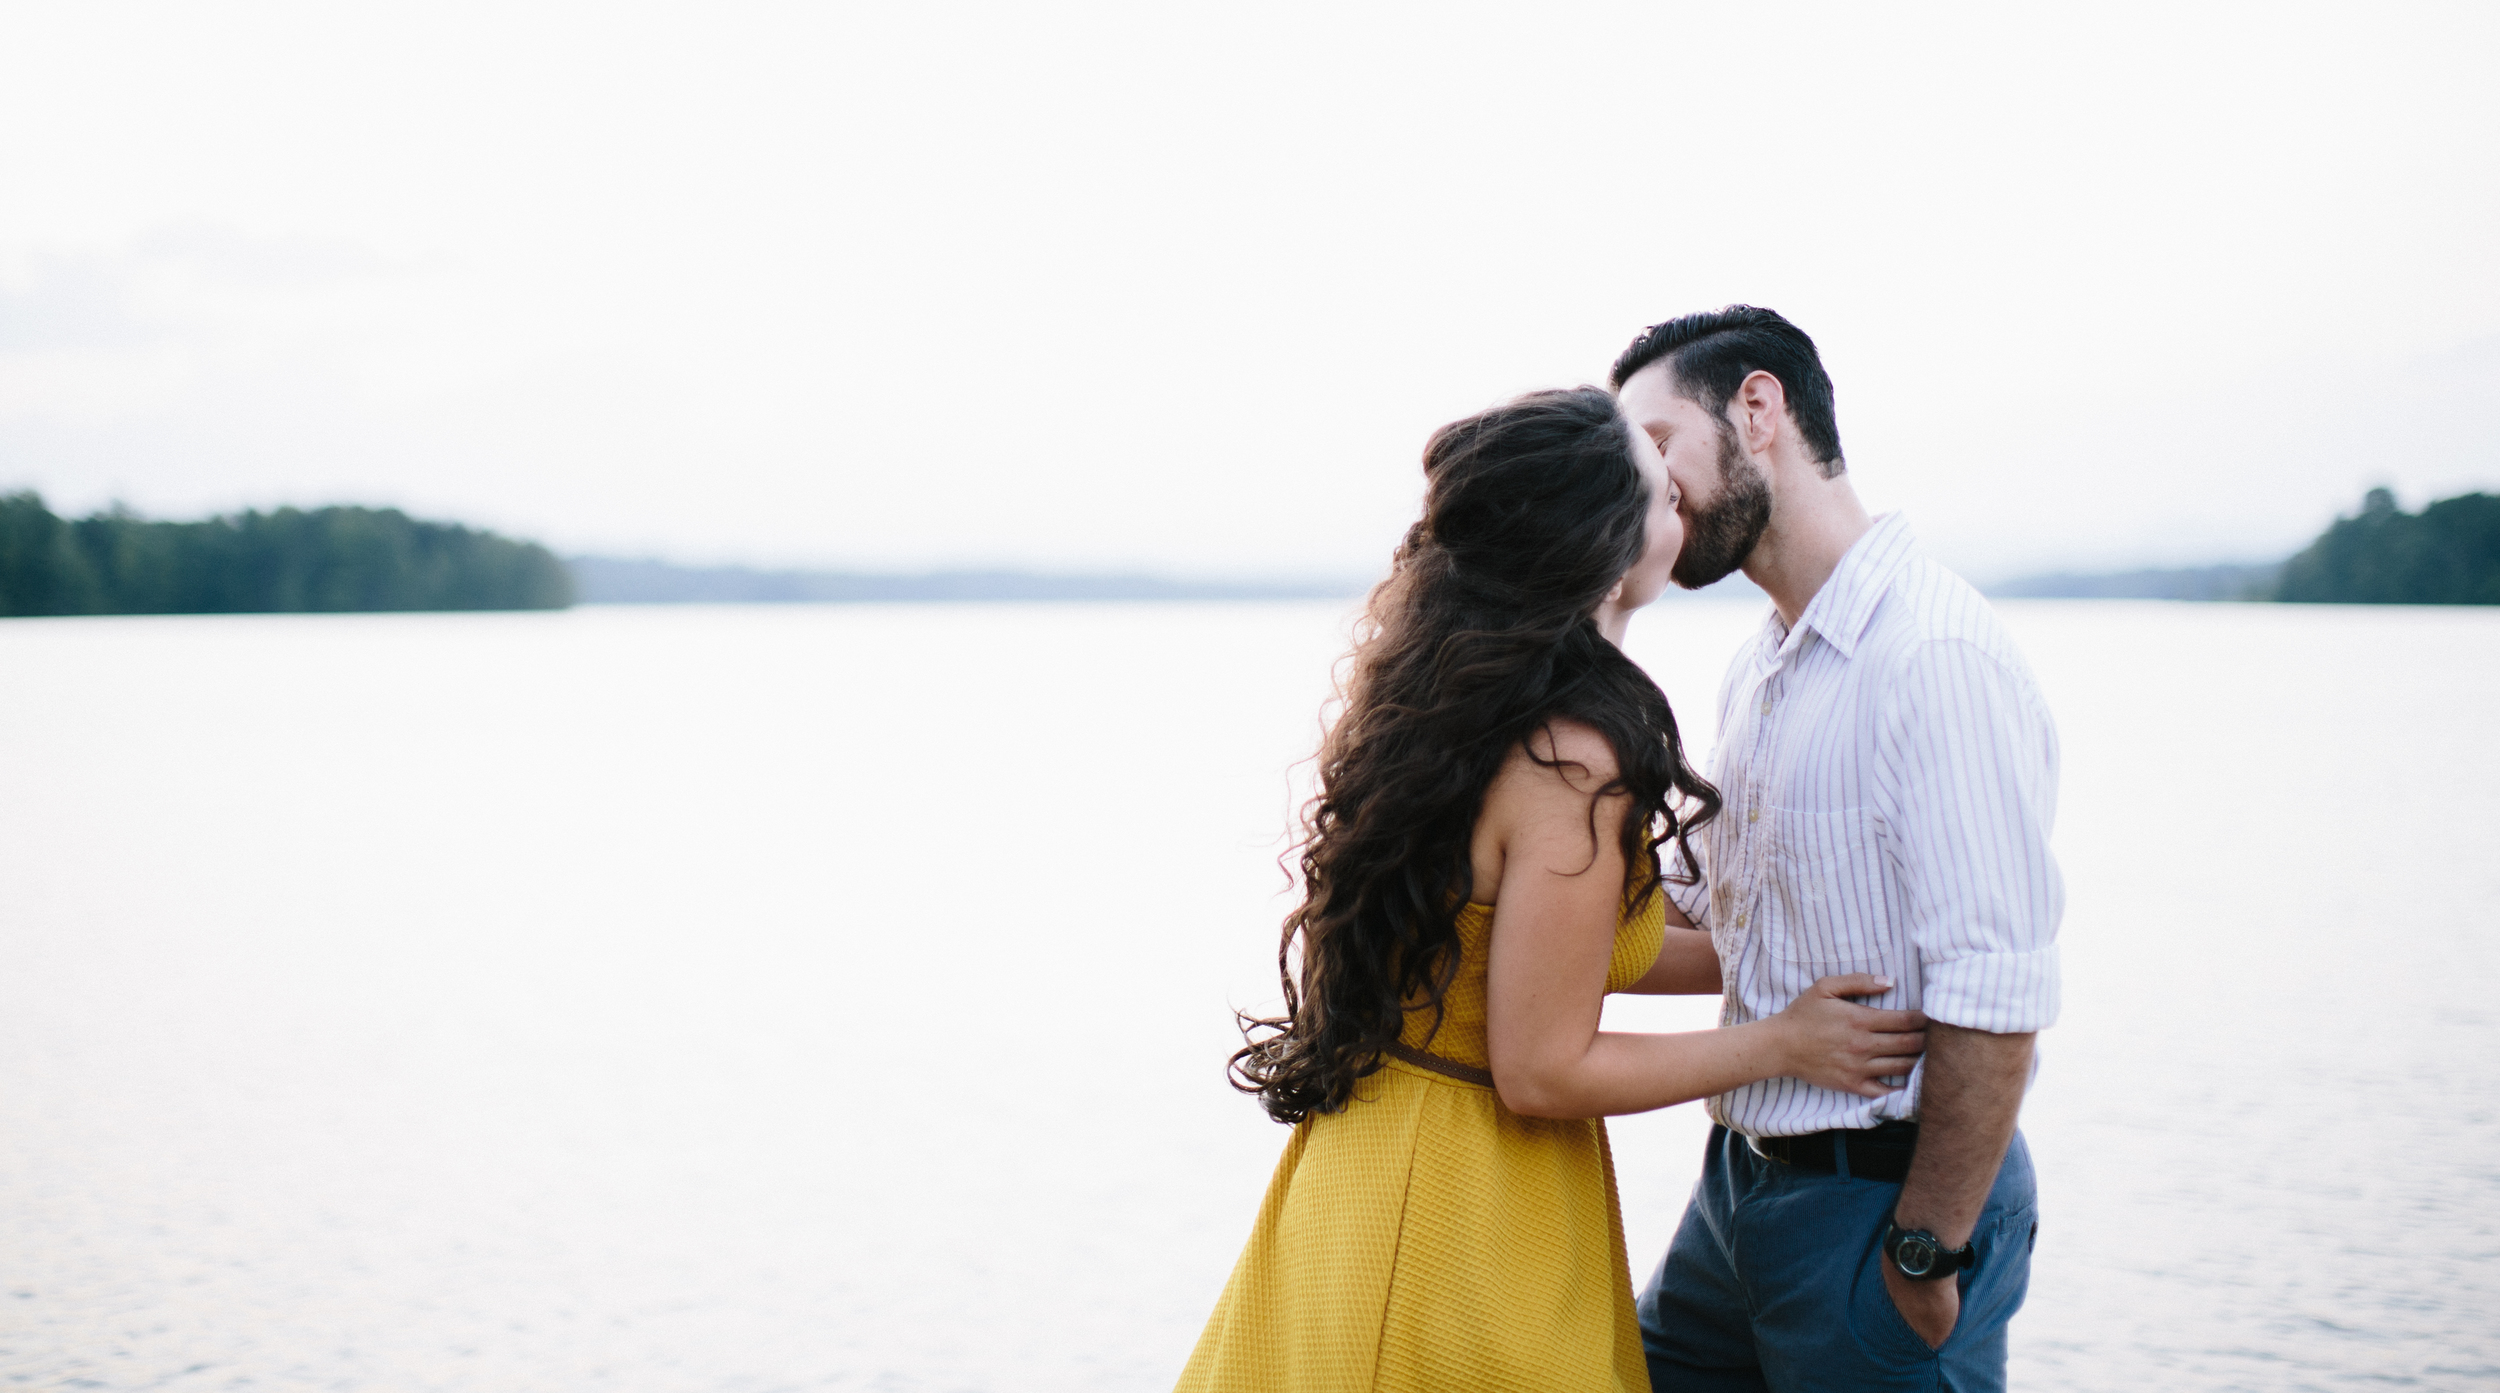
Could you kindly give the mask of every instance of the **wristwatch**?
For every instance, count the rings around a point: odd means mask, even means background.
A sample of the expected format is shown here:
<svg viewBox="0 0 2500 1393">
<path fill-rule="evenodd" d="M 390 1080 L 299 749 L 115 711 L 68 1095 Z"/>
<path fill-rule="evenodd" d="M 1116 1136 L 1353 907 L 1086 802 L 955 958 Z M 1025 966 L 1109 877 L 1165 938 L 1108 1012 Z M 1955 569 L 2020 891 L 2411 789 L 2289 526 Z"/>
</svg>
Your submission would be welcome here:
<svg viewBox="0 0 2500 1393">
<path fill-rule="evenodd" d="M 1966 1242 L 1957 1249 L 1947 1251 L 1933 1232 L 1917 1229 L 1904 1229 L 1889 1219 L 1882 1240 L 1883 1252 L 1903 1278 L 1914 1281 L 1933 1281 L 1951 1277 L 1963 1270 L 1975 1268 L 1978 1260 L 1973 1244 Z"/>
</svg>

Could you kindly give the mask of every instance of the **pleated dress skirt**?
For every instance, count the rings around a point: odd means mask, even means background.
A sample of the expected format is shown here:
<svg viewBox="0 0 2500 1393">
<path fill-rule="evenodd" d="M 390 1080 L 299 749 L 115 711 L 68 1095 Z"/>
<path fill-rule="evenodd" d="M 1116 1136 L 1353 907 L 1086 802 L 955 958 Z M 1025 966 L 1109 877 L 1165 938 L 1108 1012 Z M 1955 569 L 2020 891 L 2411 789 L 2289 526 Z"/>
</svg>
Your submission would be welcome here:
<svg viewBox="0 0 2500 1393">
<path fill-rule="evenodd" d="M 1454 1393 L 1458 1390 L 1648 1392 L 1608 1138 L 1602 1120 L 1525 1118 L 1505 1108 L 1491 1087 L 1391 1057 L 1341 1112 L 1308 1118 L 1293 1130 L 1237 1266 L 1180 1379 L 1181 1393 Z M 1484 1069 L 1485 952 L 1491 933 L 1491 909 L 1471 904 L 1459 919 L 1463 961 L 1430 1053 L 1474 1072 Z M 1650 969 L 1663 943 L 1663 911 L 1654 896 L 1649 910 L 1619 927 L 1607 990 L 1629 987 Z M 1422 1050 L 1431 1021 L 1427 1011 L 1410 1020 L 1405 1045 Z"/>
</svg>

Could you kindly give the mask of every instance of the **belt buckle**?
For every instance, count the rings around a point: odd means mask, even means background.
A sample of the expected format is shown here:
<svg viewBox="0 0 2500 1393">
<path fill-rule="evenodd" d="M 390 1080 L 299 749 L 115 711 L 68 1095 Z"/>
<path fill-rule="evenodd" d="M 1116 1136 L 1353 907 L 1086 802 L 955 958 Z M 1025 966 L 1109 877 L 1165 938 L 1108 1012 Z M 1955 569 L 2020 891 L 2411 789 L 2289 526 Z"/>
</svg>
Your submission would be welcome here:
<svg viewBox="0 0 2500 1393">
<path fill-rule="evenodd" d="M 1762 1159 L 1781 1165 L 1791 1164 L 1787 1158 L 1777 1154 L 1765 1147 L 1763 1139 L 1747 1133 L 1745 1137 L 1749 1149 Z"/>
</svg>

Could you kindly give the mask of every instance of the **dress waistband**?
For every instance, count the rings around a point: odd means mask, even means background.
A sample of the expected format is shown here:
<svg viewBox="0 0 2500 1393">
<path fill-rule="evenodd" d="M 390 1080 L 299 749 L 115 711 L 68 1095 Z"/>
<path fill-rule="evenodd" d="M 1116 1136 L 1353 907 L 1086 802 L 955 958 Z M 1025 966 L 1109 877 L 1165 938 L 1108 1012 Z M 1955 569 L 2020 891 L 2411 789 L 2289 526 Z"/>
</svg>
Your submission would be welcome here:
<svg viewBox="0 0 2500 1393">
<path fill-rule="evenodd" d="M 1465 1064 L 1409 1046 L 1400 1041 L 1392 1041 L 1384 1048 L 1386 1054 L 1401 1061 L 1462 1082 L 1489 1089 L 1495 1088 L 1494 1078 L 1488 1070 Z"/>
</svg>

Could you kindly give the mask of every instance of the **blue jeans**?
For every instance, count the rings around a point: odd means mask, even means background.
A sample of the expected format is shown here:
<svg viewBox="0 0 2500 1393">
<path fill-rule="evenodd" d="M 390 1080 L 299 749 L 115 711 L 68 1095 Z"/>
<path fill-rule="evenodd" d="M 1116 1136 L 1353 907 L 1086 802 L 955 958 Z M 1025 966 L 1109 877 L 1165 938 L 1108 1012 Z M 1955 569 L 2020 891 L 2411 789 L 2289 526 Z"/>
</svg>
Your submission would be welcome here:
<svg viewBox="0 0 2500 1393">
<path fill-rule="evenodd" d="M 1959 1320 L 1941 1348 L 1930 1348 L 1898 1313 L 1883 1282 L 1880 1240 L 1900 1185 L 1805 1171 L 1760 1157 L 1739 1134 L 1714 1126 L 1704 1169 L 1677 1234 L 1637 1305 L 1654 1393 L 1802 1393 L 1825 1390 L 1953 1390 L 1957 1393 L 2001 1393 L 2006 1384 L 2006 1326 L 2024 1298 L 2037 1223 L 2034 1178 L 2024 1139 L 2016 1133 L 1973 1234 L 1979 1265 L 1955 1278 L 1962 1286 Z"/>
</svg>

